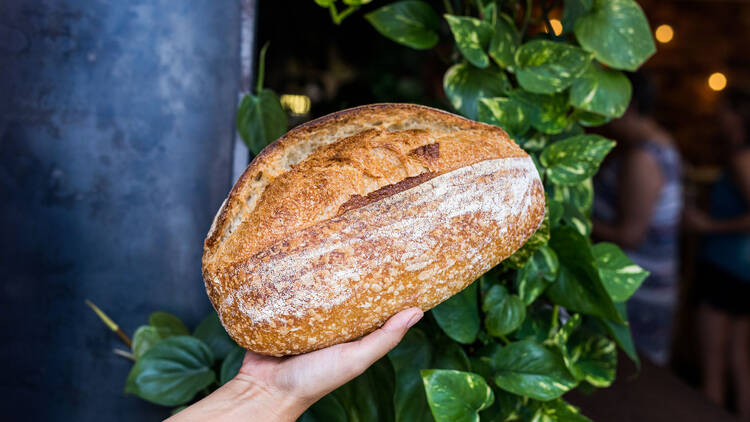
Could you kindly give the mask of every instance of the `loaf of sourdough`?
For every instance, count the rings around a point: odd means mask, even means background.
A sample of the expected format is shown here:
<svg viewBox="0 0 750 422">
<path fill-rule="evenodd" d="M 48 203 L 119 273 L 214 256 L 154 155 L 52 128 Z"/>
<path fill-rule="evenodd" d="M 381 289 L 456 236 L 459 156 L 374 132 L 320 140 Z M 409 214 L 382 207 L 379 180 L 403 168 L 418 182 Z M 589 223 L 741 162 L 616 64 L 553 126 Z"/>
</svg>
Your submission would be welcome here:
<svg viewBox="0 0 750 422">
<path fill-rule="evenodd" d="M 258 353 L 277 356 L 302 353 L 351 340 L 374 330 L 399 311 L 415 305 L 426 311 L 450 297 L 517 250 L 538 228 L 544 216 L 544 191 L 533 161 L 501 129 L 427 107 L 405 104 L 378 104 L 341 111 L 298 126 L 265 148 L 250 164 L 223 203 L 211 227 L 204 245 L 203 272 L 207 292 L 226 330 L 239 345 Z"/>
</svg>

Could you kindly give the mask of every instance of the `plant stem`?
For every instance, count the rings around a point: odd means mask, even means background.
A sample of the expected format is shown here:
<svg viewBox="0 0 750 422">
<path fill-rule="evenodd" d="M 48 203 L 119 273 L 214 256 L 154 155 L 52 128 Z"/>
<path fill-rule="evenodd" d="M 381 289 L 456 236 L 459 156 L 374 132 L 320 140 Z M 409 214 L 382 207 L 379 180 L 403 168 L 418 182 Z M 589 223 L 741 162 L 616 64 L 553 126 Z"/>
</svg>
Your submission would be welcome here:
<svg viewBox="0 0 750 422">
<path fill-rule="evenodd" d="M 550 334 L 550 335 L 555 332 L 557 331 L 559 324 L 559 305 L 554 305 L 551 323 Z"/>
<path fill-rule="evenodd" d="M 523 24 L 521 30 L 521 38 L 522 40 L 526 32 L 529 22 L 531 18 L 532 6 L 532 0 L 526 0 L 525 3 L 525 12 Z"/>
<path fill-rule="evenodd" d="M 136 360 L 135 356 L 131 353 L 124 350 L 115 348 L 113 351 L 116 355 L 129 359 L 135 362 Z"/>
<path fill-rule="evenodd" d="M 336 22 L 337 25 L 341 23 L 346 17 L 358 9 L 358 7 L 354 6 L 349 6 L 349 7 L 338 15 L 338 22 Z"/>
<path fill-rule="evenodd" d="M 510 341 L 508 340 L 506 336 L 502 335 L 499 336 L 499 337 L 504 343 L 506 345 L 510 344 Z"/>
<path fill-rule="evenodd" d="M 265 43 L 260 52 L 259 56 L 258 75 L 256 85 L 256 90 L 255 94 L 257 95 L 261 92 L 263 88 L 264 78 L 265 60 L 266 52 L 270 44 L 270 41 Z"/>
<path fill-rule="evenodd" d="M 452 15 L 454 12 L 453 6 L 451 5 L 450 0 L 443 0 L 444 5 L 446 12 L 447 13 Z"/>
<path fill-rule="evenodd" d="M 130 339 L 119 327 L 114 321 L 97 306 L 86 298 L 85 302 L 97 315 L 100 319 L 109 329 L 117 334 L 129 347 L 133 347 Z"/>
</svg>

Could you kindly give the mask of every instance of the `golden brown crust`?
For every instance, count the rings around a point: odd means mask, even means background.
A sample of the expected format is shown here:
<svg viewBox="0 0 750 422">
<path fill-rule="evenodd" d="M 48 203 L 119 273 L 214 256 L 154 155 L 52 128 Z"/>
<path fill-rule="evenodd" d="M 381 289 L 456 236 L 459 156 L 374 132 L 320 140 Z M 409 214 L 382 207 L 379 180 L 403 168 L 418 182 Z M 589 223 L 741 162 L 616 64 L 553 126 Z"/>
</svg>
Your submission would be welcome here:
<svg viewBox="0 0 750 422">
<path fill-rule="evenodd" d="M 300 353 L 355 338 L 381 325 L 387 317 L 411 304 L 427 309 L 444 300 L 516 250 L 538 226 L 544 211 L 543 189 L 530 158 L 499 129 L 426 107 L 396 104 L 382 104 L 346 110 L 297 127 L 262 151 L 240 178 L 220 210 L 205 242 L 203 268 L 207 291 L 228 332 L 242 346 L 261 353 L 276 355 Z M 434 278 L 423 280 L 426 269 L 418 271 L 419 259 L 429 259 Z M 433 243 L 431 248 L 409 259 L 422 245 Z M 422 232 L 403 231 L 406 220 Z"/>
</svg>

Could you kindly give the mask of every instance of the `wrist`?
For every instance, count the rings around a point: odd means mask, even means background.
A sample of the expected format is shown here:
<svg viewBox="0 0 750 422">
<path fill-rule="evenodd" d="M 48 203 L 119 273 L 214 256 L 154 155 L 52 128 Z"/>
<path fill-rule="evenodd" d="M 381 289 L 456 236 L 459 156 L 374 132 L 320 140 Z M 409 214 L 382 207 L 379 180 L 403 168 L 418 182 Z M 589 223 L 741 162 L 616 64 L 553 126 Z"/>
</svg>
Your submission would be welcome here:
<svg viewBox="0 0 750 422">
<path fill-rule="evenodd" d="M 232 396 L 231 400 L 239 408 L 235 414 L 243 414 L 247 420 L 295 421 L 311 404 L 304 401 L 292 394 L 260 384 L 242 375 L 239 375 L 224 385 Z"/>
</svg>

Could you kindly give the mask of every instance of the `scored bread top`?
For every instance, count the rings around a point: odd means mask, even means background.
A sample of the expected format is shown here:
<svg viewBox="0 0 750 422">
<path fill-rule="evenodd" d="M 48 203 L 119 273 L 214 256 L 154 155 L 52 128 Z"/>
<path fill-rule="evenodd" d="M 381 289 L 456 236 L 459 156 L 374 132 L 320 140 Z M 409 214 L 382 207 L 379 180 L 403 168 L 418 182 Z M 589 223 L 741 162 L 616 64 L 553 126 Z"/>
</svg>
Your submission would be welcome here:
<svg viewBox="0 0 750 422">
<path fill-rule="evenodd" d="M 407 104 L 378 104 L 346 110 L 317 119 L 295 128 L 263 150 L 252 162 L 237 182 L 216 217 L 204 245 L 203 270 L 207 288 L 213 300 L 219 299 L 221 287 L 212 282 L 211 274 L 244 260 L 296 232 L 356 208 L 420 184 L 438 175 L 485 160 L 525 156 L 524 152 L 498 127 L 471 121 L 449 113 L 426 107 Z"/>
</svg>

